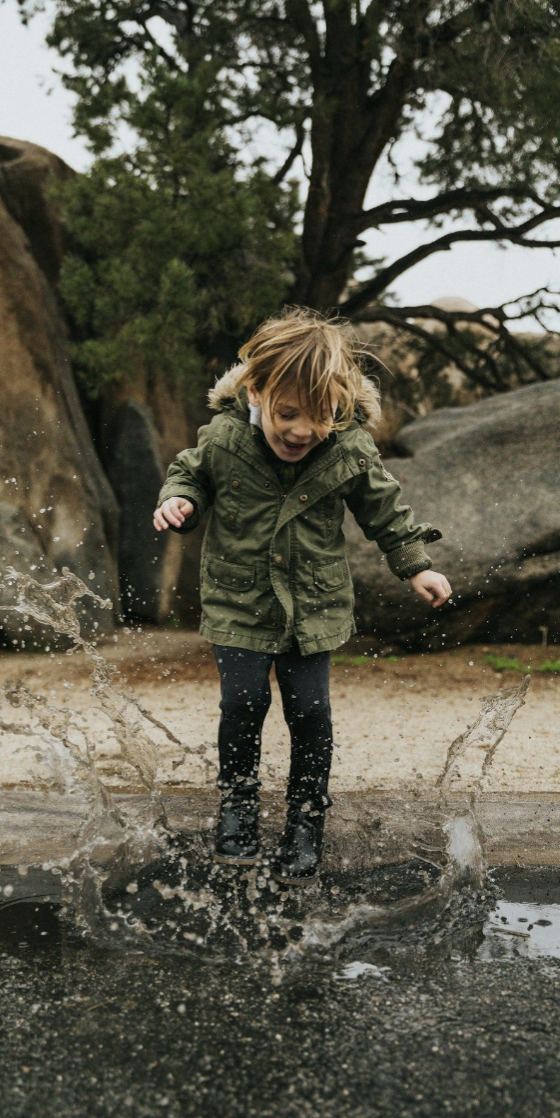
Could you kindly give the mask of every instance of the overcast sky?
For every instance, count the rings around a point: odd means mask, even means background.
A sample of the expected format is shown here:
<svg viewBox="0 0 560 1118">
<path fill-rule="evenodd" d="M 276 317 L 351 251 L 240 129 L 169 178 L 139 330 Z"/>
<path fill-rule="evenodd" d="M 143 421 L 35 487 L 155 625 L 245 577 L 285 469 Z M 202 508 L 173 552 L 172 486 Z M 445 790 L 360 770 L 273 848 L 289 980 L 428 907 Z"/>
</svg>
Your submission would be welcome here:
<svg viewBox="0 0 560 1118">
<path fill-rule="evenodd" d="M 54 72 L 59 62 L 56 52 L 47 50 L 43 43 L 48 22 L 44 15 L 36 17 L 28 28 L 21 24 L 15 0 L 6 0 L 0 7 L 0 135 L 31 141 L 47 148 L 61 157 L 77 170 L 85 170 L 91 160 L 83 139 L 73 136 L 71 120 L 71 98 Z M 478 306 L 490 306 L 512 299 L 546 284 L 560 287 L 560 250 L 525 250 L 515 247 L 501 249 L 492 245 L 459 245 L 450 252 L 438 254 L 417 266 L 400 280 L 394 288 L 402 303 L 409 305 L 430 302 L 444 296 L 458 296 Z M 369 246 L 372 255 L 393 258 L 409 251 L 424 239 L 418 226 L 414 228 L 402 225 L 376 235 Z M 543 228 L 543 235 L 560 237 L 560 221 Z"/>
</svg>

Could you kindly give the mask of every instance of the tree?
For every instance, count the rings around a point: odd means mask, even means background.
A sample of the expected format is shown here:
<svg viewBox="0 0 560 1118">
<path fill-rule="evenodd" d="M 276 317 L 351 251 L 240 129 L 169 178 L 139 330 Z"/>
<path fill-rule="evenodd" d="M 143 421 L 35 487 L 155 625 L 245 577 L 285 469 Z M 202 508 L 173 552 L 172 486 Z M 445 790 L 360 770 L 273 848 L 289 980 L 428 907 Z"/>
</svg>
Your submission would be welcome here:
<svg viewBox="0 0 560 1118">
<path fill-rule="evenodd" d="M 356 321 L 389 321 L 457 361 L 466 374 L 491 391 L 509 386 L 512 363 L 521 380 L 549 376 L 551 367 L 507 329 L 508 321 L 526 311 L 547 327 L 546 310 L 559 308 L 555 293 L 541 290 L 512 311 L 500 305 L 482 310 L 486 341 L 458 326 L 469 324 L 469 316 L 440 312 L 441 331 L 425 331 L 422 320 L 434 316 L 432 308 L 397 306 L 390 296 L 391 283 L 419 262 L 462 241 L 513 243 L 535 250 L 560 245 L 541 228 L 560 215 L 558 188 L 560 165 L 560 39 L 557 0 L 275 0 L 51 0 L 54 18 L 50 41 L 70 63 L 64 82 L 77 94 L 76 125 L 100 155 L 110 148 L 119 122 L 125 119 L 141 136 L 145 110 L 161 86 L 185 101 L 169 105 L 197 131 L 191 90 L 199 90 L 200 111 L 209 113 L 210 132 L 237 150 L 232 176 L 237 189 L 257 192 L 261 214 L 273 212 L 271 238 L 295 278 L 283 297 L 323 310 L 336 308 Z M 367 263 L 361 254 L 364 231 L 407 222 L 420 242 L 399 260 Z M 420 197 L 401 196 L 398 143 L 409 134 L 421 136 L 430 109 L 438 121 L 417 168 Z M 264 123 L 279 149 L 289 143 L 280 159 L 259 162 L 255 177 L 243 165 L 242 150 L 249 134 Z M 302 203 L 297 252 L 290 259 L 288 228 L 293 218 L 293 174 L 299 164 L 309 187 Z M 366 207 L 366 198 L 384 161 L 393 166 L 394 195 Z M 132 63 L 148 76 L 149 96 L 133 90 Z M 160 158 L 172 139 L 161 134 Z M 433 237 L 444 221 L 452 225 Z M 193 283 L 199 297 L 205 284 Z"/>
<path fill-rule="evenodd" d="M 259 165 L 241 179 L 238 175 L 238 160 L 204 101 L 212 94 L 213 72 L 196 77 L 168 71 L 152 54 L 143 61 L 141 95 L 130 99 L 126 118 L 137 138 L 130 152 L 117 156 L 100 155 L 89 173 L 53 189 L 61 202 L 72 246 L 61 269 L 60 289 L 73 323 L 73 355 L 77 372 L 92 397 L 100 393 L 104 383 L 137 368 L 187 384 L 191 391 L 202 386 L 217 360 L 231 360 L 236 349 L 231 340 L 239 338 L 282 302 L 292 275 L 287 269 L 295 253 L 292 216 L 296 201 L 292 190 L 276 188 Z M 103 123 L 92 122 L 93 143 L 104 148 Z"/>
</svg>

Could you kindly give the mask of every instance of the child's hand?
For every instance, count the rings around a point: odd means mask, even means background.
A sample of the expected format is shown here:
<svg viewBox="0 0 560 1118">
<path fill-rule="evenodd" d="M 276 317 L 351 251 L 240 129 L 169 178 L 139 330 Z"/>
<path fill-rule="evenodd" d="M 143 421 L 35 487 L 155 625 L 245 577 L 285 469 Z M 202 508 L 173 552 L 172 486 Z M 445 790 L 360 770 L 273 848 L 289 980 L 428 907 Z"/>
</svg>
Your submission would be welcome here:
<svg viewBox="0 0 560 1118">
<path fill-rule="evenodd" d="M 170 524 L 176 527 L 180 528 L 186 518 L 190 517 L 194 511 L 194 505 L 187 499 L 180 497 L 171 497 L 164 501 L 162 505 L 155 510 L 153 518 L 154 527 L 159 531 L 163 529 L 167 529 Z"/>
<path fill-rule="evenodd" d="M 410 578 L 410 582 L 417 594 L 426 601 L 431 602 L 432 606 L 435 608 L 447 601 L 451 595 L 452 591 L 449 583 L 443 575 L 431 570 L 424 570 Z"/>
</svg>

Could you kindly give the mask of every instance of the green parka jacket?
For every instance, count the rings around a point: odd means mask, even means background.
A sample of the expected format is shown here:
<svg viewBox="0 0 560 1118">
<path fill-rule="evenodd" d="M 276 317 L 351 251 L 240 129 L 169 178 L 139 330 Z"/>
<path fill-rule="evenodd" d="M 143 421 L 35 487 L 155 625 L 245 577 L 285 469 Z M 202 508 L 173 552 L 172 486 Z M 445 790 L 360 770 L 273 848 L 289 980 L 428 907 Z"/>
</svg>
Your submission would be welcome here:
<svg viewBox="0 0 560 1118">
<path fill-rule="evenodd" d="M 294 485 L 285 492 L 271 458 L 278 460 L 262 437 L 254 438 L 245 388 L 237 401 L 234 395 L 235 383 L 244 370 L 240 365 L 226 372 L 209 394 L 211 405 L 220 413 L 198 431 L 198 447 L 181 451 L 170 465 L 157 505 L 174 496 L 189 498 L 196 510 L 177 532 L 192 532 L 209 506 L 211 513 L 204 538 L 201 562 L 201 634 L 214 643 L 273 653 L 288 651 L 294 636 L 303 655 L 336 648 L 357 631 L 353 615 L 354 597 L 342 526 L 346 504 L 367 537 L 379 544 L 396 576 L 404 579 L 432 566 L 423 544 L 442 537 L 426 523 L 414 527 L 412 509 L 400 503 L 400 485 L 383 467 L 369 427 L 372 386 L 365 377 L 351 424 L 344 431 L 333 432 L 304 458 Z"/>
</svg>

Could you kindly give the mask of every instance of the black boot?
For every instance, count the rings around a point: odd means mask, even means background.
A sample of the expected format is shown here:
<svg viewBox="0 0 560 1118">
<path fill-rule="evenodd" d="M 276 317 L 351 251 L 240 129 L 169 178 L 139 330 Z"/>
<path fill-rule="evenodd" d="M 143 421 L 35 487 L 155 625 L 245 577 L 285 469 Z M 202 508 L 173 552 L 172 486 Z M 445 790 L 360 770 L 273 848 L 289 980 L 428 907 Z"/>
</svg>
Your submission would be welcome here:
<svg viewBox="0 0 560 1118">
<path fill-rule="evenodd" d="M 219 863 L 235 865 L 251 865 L 255 863 L 258 853 L 258 818 L 259 808 L 258 793 L 255 787 L 248 788 L 240 785 L 228 790 L 222 797 L 216 833 L 214 860 Z"/>
<path fill-rule="evenodd" d="M 302 804 L 290 803 L 288 810 L 287 820 L 272 867 L 272 875 L 277 882 L 293 885 L 302 885 L 310 883 L 316 879 L 321 858 L 325 812 L 325 806 L 319 807 L 311 803 Z"/>
</svg>

